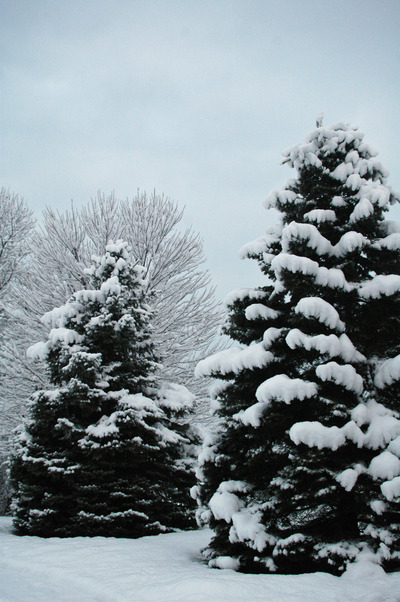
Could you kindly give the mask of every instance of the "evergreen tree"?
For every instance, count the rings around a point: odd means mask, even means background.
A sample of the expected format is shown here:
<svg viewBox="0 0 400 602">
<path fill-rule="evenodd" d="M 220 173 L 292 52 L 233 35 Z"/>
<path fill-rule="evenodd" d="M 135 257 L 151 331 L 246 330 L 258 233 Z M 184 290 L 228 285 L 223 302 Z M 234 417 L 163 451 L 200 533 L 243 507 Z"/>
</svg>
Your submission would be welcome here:
<svg viewBox="0 0 400 602">
<path fill-rule="evenodd" d="M 44 316 L 43 321 L 50 330 L 47 342 L 34 345 L 29 354 L 46 360 L 53 389 L 39 391 L 32 397 L 29 420 L 20 439 L 19 451 L 13 461 L 11 474 L 16 489 L 14 525 L 19 533 L 46 536 L 97 535 L 134 537 L 193 526 L 193 514 L 188 489 L 192 483 L 190 456 L 193 451 L 194 436 L 184 422 L 184 416 L 193 401 L 193 396 L 182 386 L 158 382 L 160 364 L 153 346 L 150 322 L 151 312 L 146 299 L 142 268 L 131 261 L 126 242 L 107 245 L 105 256 L 97 258 L 87 272 L 91 287 L 74 293 L 67 303 Z"/>
<path fill-rule="evenodd" d="M 297 170 L 297 177 L 282 190 L 271 193 L 265 205 L 281 211 L 281 225 L 270 228 L 264 236 L 243 248 L 242 255 L 257 259 L 264 274 L 268 277 L 265 287 L 235 292 L 227 301 L 230 312 L 224 332 L 241 344 L 203 360 L 197 367 L 198 374 L 216 377 L 222 381 L 215 389 L 215 410 L 220 422 L 217 432 L 205 445 L 200 458 L 199 483 L 193 491 L 200 505 L 199 520 L 209 525 L 216 533 L 205 552 L 211 566 L 253 572 L 297 573 L 322 570 L 338 574 L 364 550 L 370 550 L 387 571 L 400 567 L 400 406 L 399 397 L 400 357 L 399 353 L 400 225 L 383 219 L 389 204 L 399 200 L 386 184 L 387 175 L 358 129 L 339 123 L 329 128 L 319 125 L 306 141 L 284 152 L 284 162 Z"/>
</svg>

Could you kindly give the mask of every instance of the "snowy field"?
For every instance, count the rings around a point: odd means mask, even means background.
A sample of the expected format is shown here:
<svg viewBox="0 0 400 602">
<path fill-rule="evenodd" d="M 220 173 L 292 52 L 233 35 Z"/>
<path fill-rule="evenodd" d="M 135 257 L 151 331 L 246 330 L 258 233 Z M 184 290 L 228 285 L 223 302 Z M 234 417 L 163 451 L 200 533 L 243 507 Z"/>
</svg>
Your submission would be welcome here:
<svg viewBox="0 0 400 602">
<path fill-rule="evenodd" d="M 400 602 L 400 573 L 386 575 L 378 566 L 372 564 L 366 559 L 355 565 L 340 578 L 324 573 L 288 576 L 274 575 L 246 575 L 227 570 L 209 569 L 202 561 L 199 551 L 209 541 L 210 532 L 205 530 L 162 535 L 133 540 L 105 538 L 42 539 L 35 537 L 18 537 L 11 534 L 11 518 L 0 517 L 0 601 L 93 601 L 106 602 L 113 601 L 196 602 L 229 601 L 308 602 Z"/>
</svg>

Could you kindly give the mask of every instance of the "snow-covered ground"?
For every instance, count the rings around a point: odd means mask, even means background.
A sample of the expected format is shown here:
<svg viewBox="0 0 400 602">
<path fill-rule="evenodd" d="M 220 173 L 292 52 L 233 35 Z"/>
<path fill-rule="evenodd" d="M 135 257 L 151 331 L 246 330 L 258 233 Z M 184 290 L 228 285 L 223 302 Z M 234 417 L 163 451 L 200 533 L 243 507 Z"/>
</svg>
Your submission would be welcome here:
<svg viewBox="0 0 400 602">
<path fill-rule="evenodd" d="M 275 575 L 246 575 L 227 570 L 210 569 L 202 561 L 200 550 L 209 541 L 210 532 L 205 530 L 168 534 L 133 540 L 95 537 L 97 538 L 42 539 L 35 537 L 19 537 L 11 534 L 11 518 L 0 517 L 0 601 L 81 601 L 98 601 L 211 602 L 215 601 L 322 602 L 400 602 L 400 572 L 386 575 L 381 568 L 364 559 L 339 578 L 323 573 L 287 576 Z"/>
</svg>

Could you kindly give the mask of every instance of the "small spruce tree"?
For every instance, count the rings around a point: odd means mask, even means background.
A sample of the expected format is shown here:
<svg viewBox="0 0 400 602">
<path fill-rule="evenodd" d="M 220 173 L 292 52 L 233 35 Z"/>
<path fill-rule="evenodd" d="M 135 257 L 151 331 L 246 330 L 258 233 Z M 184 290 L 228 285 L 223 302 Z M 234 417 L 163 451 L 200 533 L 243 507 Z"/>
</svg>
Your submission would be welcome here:
<svg viewBox="0 0 400 602">
<path fill-rule="evenodd" d="M 132 262 L 126 242 L 107 245 L 105 256 L 97 258 L 87 272 L 92 288 L 76 292 L 66 304 L 45 315 L 43 320 L 50 330 L 47 342 L 34 345 L 29 351 L 31 356 L 45 359 L 54 389 L 36 392 L 31 399 L 30 417 L 20 437 L 19 447 L 12 463 L 11 474 L 16 492 L 14 504 L 14 524 L 18 533 L 45 536 L 96 535 L 134 537 L 193 526 L 193 508 L 188 492 L 193 480 L 193 471 L 190 465 L 196 437 L 184 420 L 194 398 L 183 386 L 159 382 L 160 365 L 151 338 L 151 311 L 146 298 L 142 268 Z"/>
<path fill-rule="evenodd" d="M 284 162 L 297 170 L 297 177 L 267 198 L 266 207 L 278 209 L 282 216 L 280 225 L 269 228 L 265 236 L 243 247 L 242 255 L 256 259 L 268 280 L 264 287 L 236 292 L 227 300 L 229 315 L 224 331 L 240 344 L 201 361 L 196 373 L 221 379 L 215 393 L 215 411 L 220 423 L 215 435 L 206 442 L 200 458 L 199 482 L 193 491 L 199 502 L 199 520 L 214 529 L 214 536 L 204 553 L 211 566 L 251 572 L 297 573 L 324 570 L 338 575 L 365 549 L 372 551 L 385 570 L 400 568 L 400 406 L 399 397 L 400 357 L 399 353 L 400 225 L 383 219 L 389 204 L 399 200 L 385 183 L 387 175 L 358 129 L 340 123 L 329 128 L 319 125 L 305 142 L 284 152 Z"/>
</svg>

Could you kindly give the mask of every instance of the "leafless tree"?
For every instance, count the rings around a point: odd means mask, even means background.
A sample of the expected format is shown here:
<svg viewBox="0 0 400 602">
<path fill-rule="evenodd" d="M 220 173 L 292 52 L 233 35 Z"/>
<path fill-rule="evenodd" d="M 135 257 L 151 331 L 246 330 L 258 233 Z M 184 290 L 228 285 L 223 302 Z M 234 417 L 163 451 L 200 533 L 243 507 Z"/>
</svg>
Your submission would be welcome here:
<svg viewBox="0 0 400 602">
<path fill-rule="evenodd" d="M 14 407 L 10 423 L 17 422 L 25 406 L 25 402 L 32 390 L 43 387 L 47 377 L 41 366 L 30 363 L 25 354 L 25 349 L 45 336 L 40 318 L 44 313 L 61 304 L 76 290 L 86 286 L 85 267 L 89 265 L 92 254 L 102 254 L 106 244 L 111 240 L 124 239 L 128 241 L 138 262 L 146 268 L 149 291 L 152 295 L 154 313 L 154 339 L 163 361 L 163 376 L 187 386 L 199 396 L 199 416 L 204 412 L 202 401 L 207 397 L 205 383 L 194 379 L 194 368 L 199 359 L 212 352 L 220 343 L 216 336 L 218 325 L 221 321 L 221 309 L 215 298 L 208 271 L 204 267 L 204 255 L 201 237 L 190 228 L 181 229 L 183 211 L 175 202 L 162 195 L 138 192 L 133 199 L 117 200 L 113 194 L 105 195 L 99 192 L 91 202 L 79 210 L 72 203 L 69 210 L 61 213 L 48 208 L 44 213 L 42 226 L 34 232 L 30 246 L 31 254 L 29 276 L 17 286 L 8 308 L 13 317 L 13 332 L 8 344 L 0 353 L 0 367 L 7 372 L 6 382 L 0 382 L 0 395 L 6 387 L 10 407 Z"/>
<path fill-rule="evenodd" d="M 34 225 L 34 221 L 32 213 L 28 208 L 24 200 L 2 187 L 0 193 L 0 299 L 3 299 L 15 279 L 19 277 L 23 268 L 29 249 L 27 242 L 30 234 Z"/>
<path fill-rule="evenodd" d="M 6 484 L 4 463 L 9 445 L 9 434 L 20 419 L 21 404 L 16 403 L 16 398 L 12 390 L 12 378 L 10 378 L 10 370 L 14 368 L 11 356 L 14 357 L 15 353 L 10 354 L 10 350 L 14 348 L 13 333 L 17 317 L 10 307 L 10 303 L 16 290 L 26 276 L 26 271 L 29 260 L 29 254 L 30 250 L 29 241 L 35 222 L 32 213 L 24 201 L 17 195 L 2 187 L 0 193 L 0 348 L 1 352 L 0 365 L 0 512 L 4 511 L 8 495 Z M 5 360 L 6 356 L 10 357 L 11 363 Z"/>
</svg>

